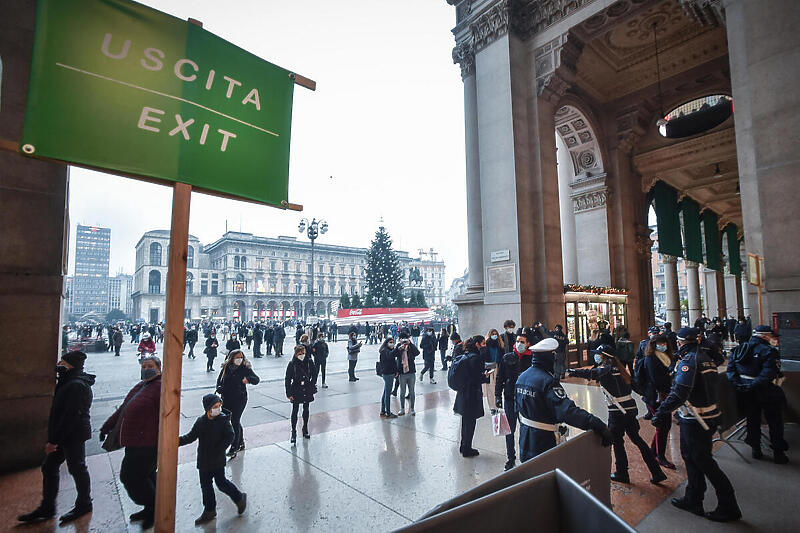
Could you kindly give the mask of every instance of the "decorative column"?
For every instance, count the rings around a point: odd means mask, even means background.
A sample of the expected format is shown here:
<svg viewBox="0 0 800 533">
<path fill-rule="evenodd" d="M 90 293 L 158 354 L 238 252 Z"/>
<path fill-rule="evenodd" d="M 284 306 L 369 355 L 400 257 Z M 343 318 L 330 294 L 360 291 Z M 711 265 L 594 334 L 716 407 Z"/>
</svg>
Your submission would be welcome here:
<svg viewBox="0 0 800 533">
<path fill-rule="evenodd" d="M 665 276 L 666 310 L 666 315 L 667 321 L 672 322 L 673 328 L 678 329 L 681 323 L 680 304 L 677 270 L 677 258 L 669 255 L 663 255 L 664 270 Z"/>
<path fill-rule="evenodd" d="M 717 311 L 716 316 L 720 318 L 727 316 L 727 304 L 725 287 L 724 262 L 721 270 L 715 272 L 716 285 L 717 291 Z"/>
<path fill-rule="evenodd" d="M 688 316 L 689 326 L 693 325 L 700 316 L 702 311 L 701 304 L 699 278 L 699 264 L 689 260 L 685 261 L 687 273 L 688 310 Z"/>
<path fill-rule="evenodd" d="M 467 293 L 483 293 L 484 289 L 482 222 L 480 168 L 477 104 L 477 89 L 476 85 L 474 47 L 470 40 L 458 44 L 454 49 L 452 54 L 454 62 L 460 64 L 464 90 L 465 132 L 466 175 L 466 193 L 468 244 L 468 270 Z"/>
</svg>

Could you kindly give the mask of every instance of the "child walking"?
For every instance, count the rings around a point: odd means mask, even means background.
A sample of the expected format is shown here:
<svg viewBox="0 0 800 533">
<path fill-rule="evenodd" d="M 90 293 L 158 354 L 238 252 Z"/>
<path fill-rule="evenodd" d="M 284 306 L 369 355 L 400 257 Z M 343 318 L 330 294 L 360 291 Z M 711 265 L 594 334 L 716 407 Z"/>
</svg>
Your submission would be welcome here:
<svg viewBox="0 0 800 533">
<path fill-rule="evenodd" d="M 216 483 L 217 487 L 231 498 L 237 507 L 238 514 L 242 514 L 246 507 L 246 493 L 241 492 L 234 484 L 225 477 L 226 450 L 234 438 L 234 433 L 228 413 L 221 410 L 221 398 L 215 394 L 206 394 L 202 400 L 205 413 L 198 418 L 189 433 L 179 437 L 179 445 L 182 446 L 198 440 L 197 461 L 204 509 L 200 517 L 195 520 L 195 525 L 200 525 L 213 520 L 216 516 L 216 500 L 212 481 Z"/>
</svg>

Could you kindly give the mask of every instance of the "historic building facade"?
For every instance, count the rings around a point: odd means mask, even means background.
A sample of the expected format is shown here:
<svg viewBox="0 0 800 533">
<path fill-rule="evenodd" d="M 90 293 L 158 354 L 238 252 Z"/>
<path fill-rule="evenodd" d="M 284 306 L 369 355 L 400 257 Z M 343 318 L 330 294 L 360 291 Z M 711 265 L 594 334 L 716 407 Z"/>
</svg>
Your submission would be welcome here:
<svg viewBox="0 0 800 533">
<path fill-rule="evenodd" d="M 311 273 L 311 244 L 289 236 L 273 238 L 230 231 L 213 243 L 203 246 L 195 236 L 190 236 L 187 261 L 185 318 L 189 319 L 210 318 L 250 320 L 254 319 L 304 318 L 312 314 L 323 317 L 335 315 L 341 294 L 364 294 L 366 287 L 364 280 L 366 249 L 315 242 L 314 250 L 314 311 L 310 295 Z M 169 232 L 164 229 L 146 232 L 136 245 L 136 265 L 134 277 L 133 317 L 151 322 L 163 321 L 164 317 Z M 434 258 L 411 258 L 407 252 L 397 251 L 406 286 L 423 287 L 429 306 L 444 305 L 444 263 Z M 421 284 L 409 282 L 409 273 L 417 267 L 422 275 Z"/>
</svg>

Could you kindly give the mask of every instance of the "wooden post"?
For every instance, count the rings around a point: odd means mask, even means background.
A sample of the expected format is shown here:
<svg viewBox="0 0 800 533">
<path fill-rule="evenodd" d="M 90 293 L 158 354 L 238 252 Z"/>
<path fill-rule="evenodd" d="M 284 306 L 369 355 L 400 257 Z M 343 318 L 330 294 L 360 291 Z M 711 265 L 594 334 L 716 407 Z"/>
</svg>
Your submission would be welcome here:
<svg viewBox="0 0 800 533">
<path fill-rule="evenodd" d="M 191 186 L 183 183 L 174 183 L 166 295 L 166 324 L 162 371 L 160 406 L 155 528 L 156 533 L 170 533 L 174 531 L 175 523 L 178 444 L 179 429 L 184 314 L 188 244 Z"/>
</svg>

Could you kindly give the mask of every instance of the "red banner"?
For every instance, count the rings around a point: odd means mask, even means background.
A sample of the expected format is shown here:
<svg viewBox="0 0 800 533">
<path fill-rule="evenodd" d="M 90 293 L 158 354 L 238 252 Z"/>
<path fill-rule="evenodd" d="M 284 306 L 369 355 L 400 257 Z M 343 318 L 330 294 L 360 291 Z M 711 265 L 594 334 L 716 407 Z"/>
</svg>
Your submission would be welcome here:
<svg viewBox="0 0 800 533">
<path fill-rule="evenodd" d="M 363 317 L 366 319 L 373 315 L 379 315 L 396 314 L 416 312 L 426 312 L 430 310 L 427 308 L 356 308 L 354 309 L 339 309 L 337 312 L 337 318 Z"/>
</svg>

